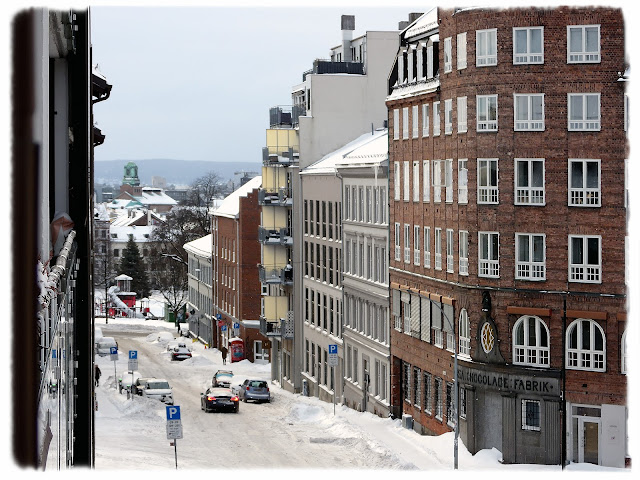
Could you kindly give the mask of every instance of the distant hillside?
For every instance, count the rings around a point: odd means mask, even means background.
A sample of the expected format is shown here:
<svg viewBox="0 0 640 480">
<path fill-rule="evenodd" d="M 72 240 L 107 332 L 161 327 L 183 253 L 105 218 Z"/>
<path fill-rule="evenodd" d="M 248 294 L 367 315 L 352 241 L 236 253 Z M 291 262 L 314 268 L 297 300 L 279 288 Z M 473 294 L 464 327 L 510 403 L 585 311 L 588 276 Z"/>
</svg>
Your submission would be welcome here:
<svg viewBox="0 0 640 480">
<path fill-rule="evenodd" d="M 147 159 L 134 161 L 138 168 L 138 175 L 143 185 L 151 185 L 151 176 L 164 176 L 168 185 L 190 185 L 194 180 L 207 173 L 212 171 L 218 174 L 224 182 L 236 178 L 235 173 L 243 171 L 261 173 L 262 166 L 261 162 L 229 162 L 193 161 L 166 159 Z M 120 185 L 124 174 L 124 167 L 130 160 L 113 160 L 109 161 L 95 161 L 95 170 L 94 181 L 98 184 L 109 184 Z"/>
</svg>

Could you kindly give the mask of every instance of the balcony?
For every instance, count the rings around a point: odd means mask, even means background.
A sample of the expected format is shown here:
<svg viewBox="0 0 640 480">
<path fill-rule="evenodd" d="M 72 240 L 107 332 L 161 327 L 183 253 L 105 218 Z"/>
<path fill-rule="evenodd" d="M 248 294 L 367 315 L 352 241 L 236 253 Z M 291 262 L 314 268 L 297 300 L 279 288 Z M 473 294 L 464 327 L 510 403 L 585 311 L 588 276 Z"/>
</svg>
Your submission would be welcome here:
<svg viewBox="0 0 640 480">
<path fill-rule="evenodd" d="M 262 206 L 289 206 L 293 205 L 293 201 L 291 189 L 286 187 L 281 187 L 279 188 L 274 188 L 260 189 L 258 193 L 258 203 Z"/>
<path fill-rule="evenodd" d="M 295 151 L 294 148 L 290 147 L 286 150 L 278 152 L 272 152 L 269 147 L 263 147 L 263 166 L 290 166 L 299 161 L 299 152 Z"/>
<path fill-rule="evenodd" d="M 261 283 L 268 284 L 272 284 L 293 285 L 293 272 L 292 267 L 288 266 L 283 268 L 266 268 L 264 265 L 258 264 L 259 274 L 259 279 Z"/>
<path fill-rule="evenodd" d="M 293 128 L 297 126 L 299 122 L 299 117 L 306 115 L 306 109 L 304 105 L 295 105 L 291 106 L 277 106 L 269 108 L 270 128 Z"/>
<path fill-rule="evenodd" d="M 280 228 L 266 228 L 261 226 L 258 230 L 258 240 L 261 244 L 268 245 L 274 245 L 293 246 L 293 238 L 291 235 L 290 229 L 286 227 Z"/>
<path fill-rule="evenodd" d="M 328 60 L 316 59 L 313 64 L 313 68 L 303 73 L 303 82 L 305 81 L 308 74 L 345 74 L 364 75 L 364 64 L 357 62 L 335 62 Z"/>
<path fill-rule="evenodd" d="M 288 315 L 288 319 L 283 318 L 278 321 L 268 321 L 262 315 L 260 318 L 260 333 L 268 337 L 280 337 L 284 339 L 294 339 L 294 330 L 293 315 Z"/>
</svg>

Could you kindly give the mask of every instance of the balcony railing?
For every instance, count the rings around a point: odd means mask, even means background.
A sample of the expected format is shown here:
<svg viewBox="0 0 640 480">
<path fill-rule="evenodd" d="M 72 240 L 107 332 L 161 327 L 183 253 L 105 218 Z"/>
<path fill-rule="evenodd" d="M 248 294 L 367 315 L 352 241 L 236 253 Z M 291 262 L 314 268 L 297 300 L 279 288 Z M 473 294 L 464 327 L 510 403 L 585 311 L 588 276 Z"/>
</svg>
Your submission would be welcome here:
<svg viewBox="0 0 640 480">
<path fill-rule="evenodd" d="M 263 166 L 270 166 L 279 165 L 286 166 L 291 165 L 299 161 L 299 152 L 291 147 L 286 150 L 278 152 L 270 152 L 270 147 L 263 147 Z M 273 147 L 274 149 L 277 147 Z"/>
<path fill-rule="evenodd" d="M 290 229 L 286 227 L 280 228 L 274 228 L 272 229 L 263 227 L 259 227 L 258 232 L 258 240 L 261 244 L 268 245 L 285 245 L 289 246 L 293 245 L 293 238 L 291 235 Z"/>
<path fill-rule="evenodd" d="M 292 128 L 298 125 L 300 116 L 306 115 L 306 109 L 304 105 L 294 105 L 292 106 L 277 106 L 269 108 L 270 126 L 272 128 Z"/>
<path fill-rule="evenodd" d="M 293 203 L 292 193 L 290 188 L 283 187 L 279 188 L 272 188 L 260 189 L 258 193 L 258 203 L 262 206 L 291 206 Z"/>
<path fill-rule="evenodd" d="M 293 339 L 294 335 L 294 324 L 292 315 L 288 315 L 289 319 L 281 319 L 278 321 L 268 321 L 262 315 L 260 318 L 260 333 L 268 337 L 281 337 L 285 339 Z"/>
<path fill-rule="evenodd" d="M 328 60 L 316 59 L 313 65 L 313 69 L 307 71 L 303 73 L 303 82 L 306 81 L 307 74 L 345 74 L 364 75 L 364 63 L 356 62 L 335 62 Z"/>
<path fill-rule="evenodd" d="M 282 268 L 268 268 L 261 264 L 258 265 L 259 273 L 259 279 L 261 283 L 274 284 L 293 285 L 293 271 L 290 266 Z"/>
</svg>

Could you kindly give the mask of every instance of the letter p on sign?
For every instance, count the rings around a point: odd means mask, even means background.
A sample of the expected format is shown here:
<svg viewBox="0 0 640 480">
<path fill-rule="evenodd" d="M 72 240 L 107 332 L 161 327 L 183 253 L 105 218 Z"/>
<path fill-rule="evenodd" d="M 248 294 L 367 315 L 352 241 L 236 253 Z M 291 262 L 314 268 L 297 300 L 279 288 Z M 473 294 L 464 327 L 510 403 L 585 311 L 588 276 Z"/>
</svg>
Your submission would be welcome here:
<svg viewBox="0 0 640 480">
<path fill-rule="evenodd" d="M 178 406 L 167 406 L 166 409 L 167 420 L 180 420 L 180 407 Z"/>
</svg>

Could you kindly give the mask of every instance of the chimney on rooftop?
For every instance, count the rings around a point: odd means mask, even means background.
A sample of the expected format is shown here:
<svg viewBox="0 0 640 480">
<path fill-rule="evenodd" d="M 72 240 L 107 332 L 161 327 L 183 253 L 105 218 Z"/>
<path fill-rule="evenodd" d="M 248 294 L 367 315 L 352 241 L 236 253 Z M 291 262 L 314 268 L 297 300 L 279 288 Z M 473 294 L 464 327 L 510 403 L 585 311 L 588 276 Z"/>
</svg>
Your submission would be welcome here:
<svg viewBox="0 0 640 480">
<path fill-rule="evenodd" d="M 402 31 L 406 29 L 408 27 L 409 23 L 408 21 L 400 21 L 398 24 L 398 30 Z"/>
<path fill-rule="evenodd" d="M 424 14 L 422 13 L 410 13 L 409 16 L 409 23 L 412 23 Z"/>
<path fill-rule="evenodd" d="M 349 62 L 353 61 L 351 53 L 351 42 L 353 38 L 353 32 L 355 29 L 355 15 L 342 15 L 341 20 L 342 40 L 343 50 L 342 54 L 344 62 Z"/>
</svg>

